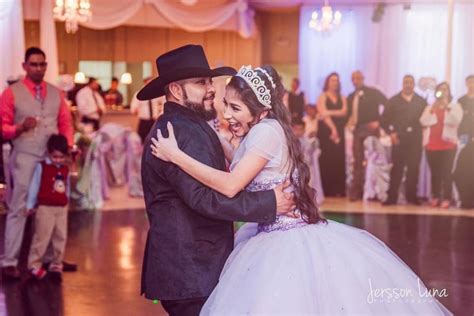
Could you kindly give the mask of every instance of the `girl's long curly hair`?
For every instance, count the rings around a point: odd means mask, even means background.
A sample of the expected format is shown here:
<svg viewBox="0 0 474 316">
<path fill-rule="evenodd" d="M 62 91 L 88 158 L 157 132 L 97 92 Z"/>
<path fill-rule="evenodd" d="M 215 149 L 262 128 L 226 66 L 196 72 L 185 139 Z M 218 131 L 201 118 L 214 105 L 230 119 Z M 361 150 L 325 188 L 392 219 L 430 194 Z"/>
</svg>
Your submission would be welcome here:
<svg viewBox="0 0 474 316">
<path fill-rule="evenodd" d="M 264 80 L 266 86 L 271 92 L 271 103 L 272 107 L 267 116 L 278 121 L 282 127 L 287 141 L 289 158 L 289 174 L 299 176 L 290 176 L 290 181 L 294 188 L 295 199 L 297 208 L 306 222 L 310 223 L 327 222 L 319 213 L 318 207 L 316 204 L 316 191 L 309 185 L 310 177 L 310 171 L 308 165 L 305 163 L 302 149 L 299 141 L 293 132 L 291 124 L 291 117 L 289 112 L 283 102 L 283 98 L 285 91 L 278 73 L 272 66 L 267 65 L 262 67 L 272 78 L 276 88 L 273 88 L 268 77 L 260 70 L 256 70 L 260 79 Z M 242 101 L 248 106 L 249 110 L 253 117 L 259 117 L 261 113 L 267 110 L 258 100 L 253 91 L 244 79 L 238 76 L 233 76 L 227 86 L 233 89 L 239 94 Z"/>
</svg>

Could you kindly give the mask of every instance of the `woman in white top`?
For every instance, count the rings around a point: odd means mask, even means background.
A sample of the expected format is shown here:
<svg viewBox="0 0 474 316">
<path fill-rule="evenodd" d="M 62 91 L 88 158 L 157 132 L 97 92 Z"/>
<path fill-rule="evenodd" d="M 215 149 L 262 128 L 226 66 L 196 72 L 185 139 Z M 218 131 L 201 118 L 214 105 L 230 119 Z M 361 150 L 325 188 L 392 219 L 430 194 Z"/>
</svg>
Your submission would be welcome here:
<svg viewBox="0 0 474 316">
<path fill-rule="evenodd" d="M 439 206 L 443 208 L 449 208 L 451 203 L 452 195 L 452 174 L 453 164 L 457 149 L 457 144 L 458 140 L 457 131 L 463 116 L 463 111 L 460 105 L 456 102 L 452 102 L 452 97 L 448 83 L 442 82 L 436 88 L 435 93 L 436 99 L 433 104 L 427 107 L 420 118 L 420 123 L 425 127 L 424 132 L 424 144 L 431 173 L 431 186 L 432 196 L 430 204 L 433 207 Z"/>
</svg>

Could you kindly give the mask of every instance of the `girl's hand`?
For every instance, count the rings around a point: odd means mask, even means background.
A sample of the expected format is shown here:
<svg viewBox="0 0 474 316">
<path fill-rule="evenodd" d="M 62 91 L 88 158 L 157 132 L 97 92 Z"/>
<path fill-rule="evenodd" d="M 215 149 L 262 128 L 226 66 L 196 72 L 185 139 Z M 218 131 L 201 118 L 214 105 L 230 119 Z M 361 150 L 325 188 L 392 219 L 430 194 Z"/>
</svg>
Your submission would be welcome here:
<svg viewBox="0 0 474 316">
<path fill-rule="evenodd" d="M 157 138 L 151 138 L 153 144 L 150 145 L 153 155 L 158 158 L 165 161 L 173 162 L 173 158 L 180 152 L 171 122 L 167 122 L 167 128 L 169 136 L 168 138 L 164 138 L 161 132 L 161 130 L 157 129 Z"/>
</svg>

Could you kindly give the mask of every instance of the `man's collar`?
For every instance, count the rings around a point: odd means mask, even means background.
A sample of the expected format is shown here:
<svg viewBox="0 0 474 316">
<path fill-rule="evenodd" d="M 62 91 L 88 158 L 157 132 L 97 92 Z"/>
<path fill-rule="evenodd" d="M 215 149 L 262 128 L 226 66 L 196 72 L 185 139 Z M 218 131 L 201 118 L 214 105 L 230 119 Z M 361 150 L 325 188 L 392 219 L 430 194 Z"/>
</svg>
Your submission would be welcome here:
<svg viewBox="0 0 474 316">
<path fill-rule="evenodd" d="M 179 104 L 171 101 L 166 101 L 164 105 L 164 113 L 167 114 L 176 113 L 180 115 L 187 116 L 187 117 L 195 119 L 204 121 L 204 119 L 194 111 L 185 107 L 185 106 Z"/>
<path fill-rule="evenodd" d="M 30 77 L 26 77 L 21 81 L 28 87 L 34 89 L 35 85 L 36 86 L 38 85 L 29 78 Z M 46 83 L 43 79 L 40 84 L 41 87 L 44 88 L 46 87 Z"/>
<path fill-rule="evenodd" d="M 413 93 L 410 95 L 406 95 L 402 92 L 400 92 L 400 95 L 405 101 L 410 102 L 412 101 L 415 95 L 415 93 Z"/>
</svg>

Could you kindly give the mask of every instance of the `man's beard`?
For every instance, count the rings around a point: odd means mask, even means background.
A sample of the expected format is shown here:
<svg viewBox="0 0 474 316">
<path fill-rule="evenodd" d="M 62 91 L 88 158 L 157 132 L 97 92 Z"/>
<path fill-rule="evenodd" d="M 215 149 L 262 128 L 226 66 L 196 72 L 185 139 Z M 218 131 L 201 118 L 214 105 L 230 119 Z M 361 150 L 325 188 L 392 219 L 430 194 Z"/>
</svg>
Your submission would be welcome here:
<svg viewBox="0 0 474 316">
<path fill-rule="evenodd" d="M 213 120 L 217 117 L 217 113 L 215 108 L 213 104 L 211 105 L 211 109 L 207 110 L 204 104 L 205 100 L 202 101 L 202 103 L 198 103 L 190 101 L 189 100 L 185 90 L 183 88 L 184 96 L 183 94 L 184 100 L 184 106 L 185 106 L 190 109 L 196 113 L 202 118 L 207 121 Z"/>
</svg>

